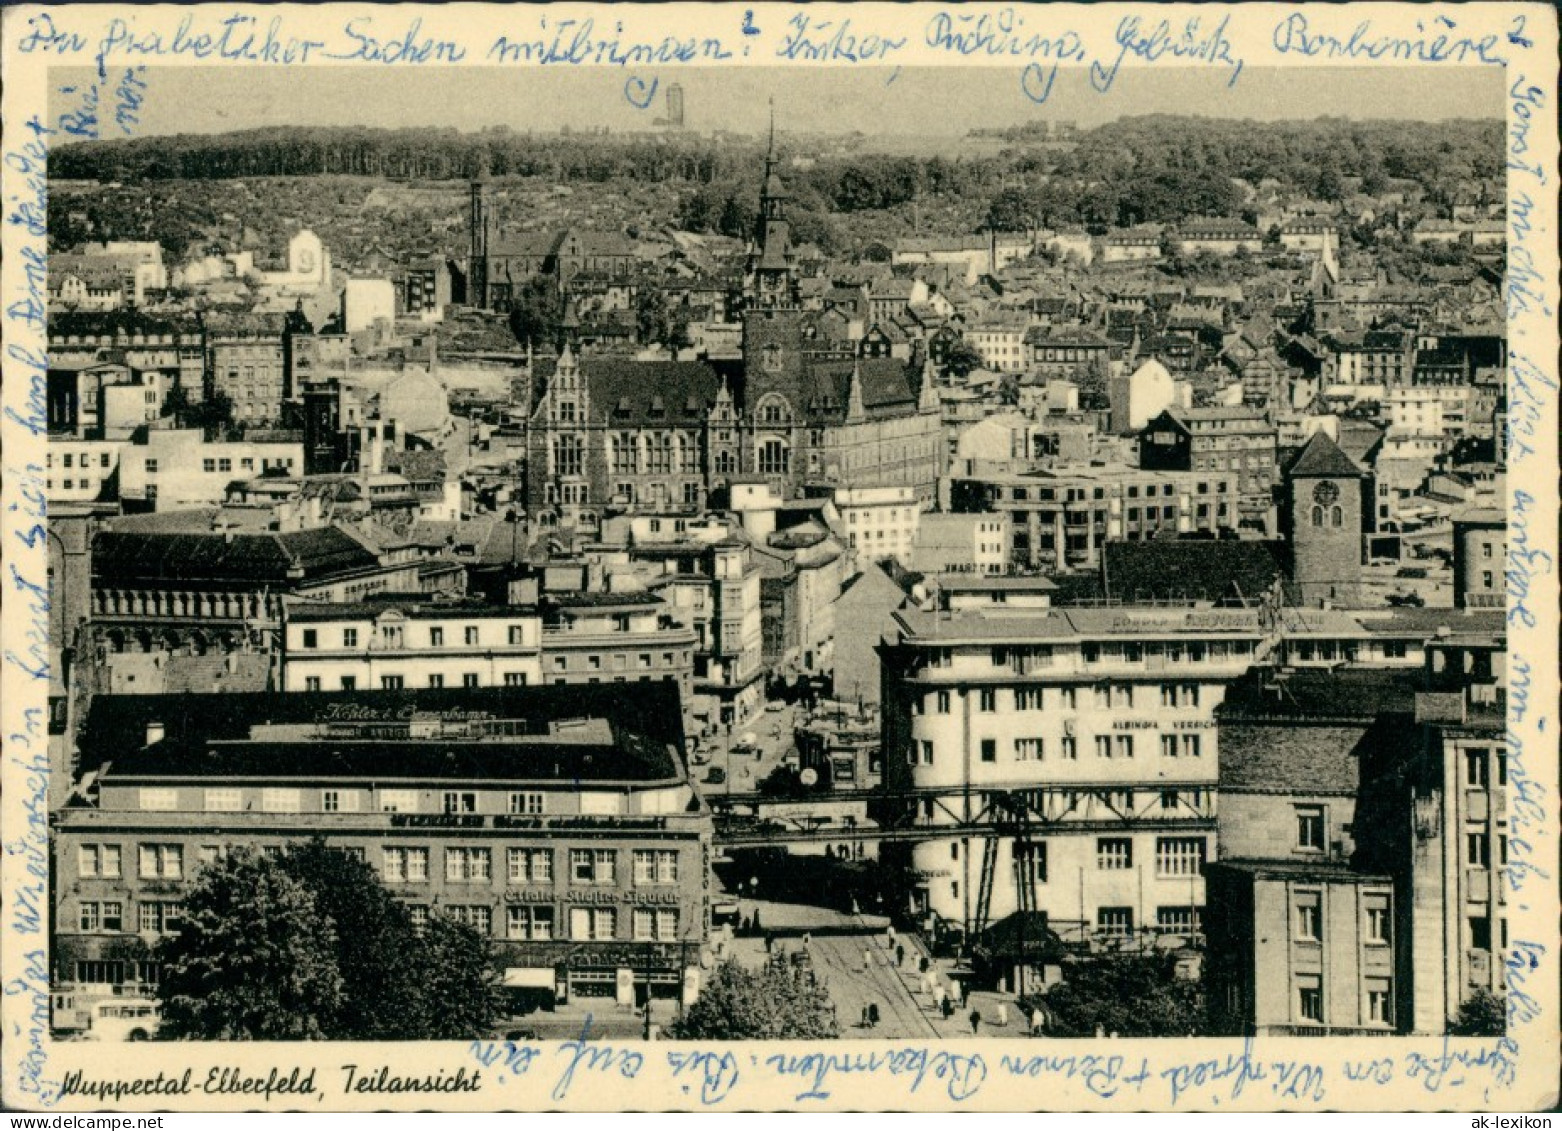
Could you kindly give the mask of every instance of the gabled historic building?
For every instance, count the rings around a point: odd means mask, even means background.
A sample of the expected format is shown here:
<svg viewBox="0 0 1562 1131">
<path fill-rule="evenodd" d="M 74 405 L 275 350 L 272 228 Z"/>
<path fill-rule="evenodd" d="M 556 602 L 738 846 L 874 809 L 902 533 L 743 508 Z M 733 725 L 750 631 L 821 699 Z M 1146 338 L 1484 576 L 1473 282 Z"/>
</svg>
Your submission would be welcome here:
<svg viewBox="0 0 1562 1131">
<path fill-rule="evenodd" d="M 807 482 L 852 486 L 908 486 L 930 501 L 945 463 L 938 403 L 929 366 L 924 359 L 864 358 L 818 349 L 821 343 L 807 332 L 784 192 L 771 144 L 745 286 L 741 365 L 700 362 L 640 362 L 580 353 L 567 332 L 556 360 L 535 360 L 527 376 L 530 401 L 521 407 L 527 437 L 526 506 L 542 526 L 597 527 L 604 509 L 704 507 L 709 493 L 741 481 L 766 480 L 791 497 Z"/>
</svg>

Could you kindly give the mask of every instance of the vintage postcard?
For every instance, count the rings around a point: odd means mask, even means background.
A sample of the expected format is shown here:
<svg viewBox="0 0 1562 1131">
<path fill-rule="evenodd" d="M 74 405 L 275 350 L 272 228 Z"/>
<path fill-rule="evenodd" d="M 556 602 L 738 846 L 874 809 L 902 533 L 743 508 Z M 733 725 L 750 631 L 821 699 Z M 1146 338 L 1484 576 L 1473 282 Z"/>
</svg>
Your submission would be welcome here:
<svg viewBox="0 0 1562 1131">
<path fill-rule="evenodd" d="M 19 6 L 3 11 L 3 788 L 3 1104 L 25 1111 L 547 1110 L 1544 1111 L 1558 1100 L 1557 15 L 1550 5 L 563 4 Z"/>
</svg>

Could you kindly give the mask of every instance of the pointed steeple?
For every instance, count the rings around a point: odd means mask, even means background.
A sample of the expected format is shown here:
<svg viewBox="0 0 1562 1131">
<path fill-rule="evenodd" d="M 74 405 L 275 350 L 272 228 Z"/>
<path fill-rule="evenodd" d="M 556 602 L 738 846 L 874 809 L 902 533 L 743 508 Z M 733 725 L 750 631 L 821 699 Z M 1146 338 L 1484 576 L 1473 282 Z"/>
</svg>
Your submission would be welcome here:
<svg viewBox="0 0 1562 1131">
<path fill-rule="evenodd" d="M 862 386 L 861 362 L 860 358 L 854 361 L 848 389 L 846 420 L 851 421 L 856 421 L 864 419 L 866 415 Z"/>
<path fill-rule="evenodd" d="M 778 173 L 775 148 L 774 103 L 771 99 L 770 122 L 759 211 L 756 222 L 754 247 L 751 253 L 749 267 L 753 300 L 756 306 L 774 309 L 793 308 L 799 305 L 794 258 L 790 242 L 790 229 L 786 214 L 786 191 Z"/>
</svg>

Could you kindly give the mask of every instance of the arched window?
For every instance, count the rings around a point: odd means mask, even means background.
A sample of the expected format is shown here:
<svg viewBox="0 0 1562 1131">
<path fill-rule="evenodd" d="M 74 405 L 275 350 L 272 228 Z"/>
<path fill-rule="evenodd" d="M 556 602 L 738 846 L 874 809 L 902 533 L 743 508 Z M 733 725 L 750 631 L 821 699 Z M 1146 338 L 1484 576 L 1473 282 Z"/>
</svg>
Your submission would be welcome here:
<svg viewBox="0 0 1562 1131">
<path fill-rule="evenodd" d="M 765 425 L 784 425 L 789 421 L 790 417 L 789 407 L 784 399 L 778 396 L 771 396 L 765 398 L 759 405 L 758 413 L 760 422 Z"/>
<path fill-rule="evenodd" d="M 766 439 L 761 443 L 758 456 L 759 472 L 766 475 L 783 475 L 789 473 L 789 447 L 782 439 Z"/>
<path fill-rule="evenodd" d="M 1343 508 L 1337 505 L 1331 508 L 1330 517 L 1331 526 L 1338 528 L 1343 527 Z"/>
<path fill-rule="evenodd" d="M 582 451 L 580 439 L 571 433 L 557 438 L 554 443 L 555 474 L 561 476 L 577 476 L 582 474 Z"/>
<path fill-rule="evenodd" d="M 1311 522 L 1314 527 L 1322 527 L 1324 524 L 1324 509 L 1320 506 L 1314 506 L 1312 509 Z"/>
</svg>

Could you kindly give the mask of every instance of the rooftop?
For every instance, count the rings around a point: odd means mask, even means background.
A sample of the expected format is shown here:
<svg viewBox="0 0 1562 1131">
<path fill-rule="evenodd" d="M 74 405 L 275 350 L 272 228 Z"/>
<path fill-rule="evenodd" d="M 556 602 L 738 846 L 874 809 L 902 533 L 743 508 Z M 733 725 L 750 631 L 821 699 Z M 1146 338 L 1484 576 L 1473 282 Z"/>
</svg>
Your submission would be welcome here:
<svg viewBox="0 0 1562 1131">
<path fill-rule="evenodd" d="M 680 777 L 683 733 L 676 685 L 668 681 L 602 686 L 547 687 L 311 693 L 229 693 L 210 695 L 102 696 L 95 699 L 82 732 L 82 765 L 111 764 L 100 780 L 204 778 L 332 778 L 654 783 Z M 149 745 L 142 744 L 150 723 L 162 725 L 163 737 Z"/>
</svg>

